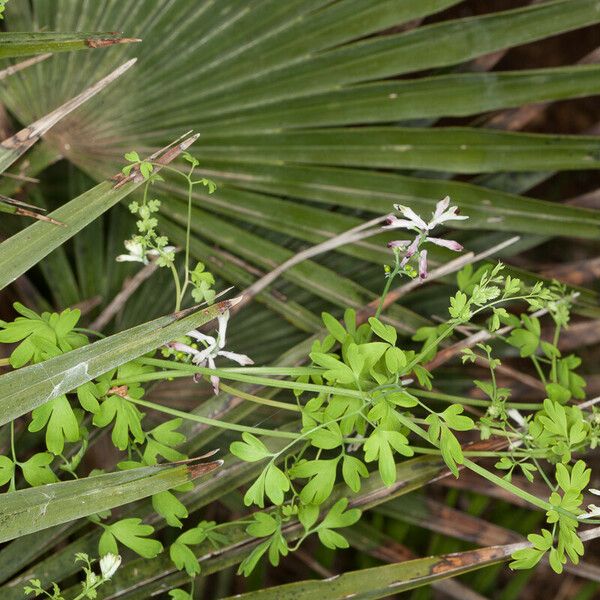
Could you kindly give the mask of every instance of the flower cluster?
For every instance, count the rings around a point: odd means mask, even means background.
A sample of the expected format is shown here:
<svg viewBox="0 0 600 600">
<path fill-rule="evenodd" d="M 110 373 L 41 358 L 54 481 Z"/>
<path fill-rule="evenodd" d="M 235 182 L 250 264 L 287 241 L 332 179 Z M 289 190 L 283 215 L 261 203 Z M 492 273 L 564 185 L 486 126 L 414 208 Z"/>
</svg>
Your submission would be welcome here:
<svg viewBox="0 0 600 600">
<path fill-rule="evenodd" d="M 157 233 L 158 219 L 153 215 L 159 211 L 161 203 L 156 199 L 147 202 L 145 198 L 141 204 L 135 201 L 130 204 L 129 208 L 132 213 L 137 215 L 139 219 L 136 224 L 140 233 L 123 242 L 128 253 L 117 256 L 116 261 L 121 262 L 140 262 L 147 265 L 150 260 L 156 260 L 159 266 L 169 266 L 174 263 L 175 247 L 168 245 L 168 240 L 166 236 L 162 236 Z M 153 176 L 156 180 L 159 176 Z"/>
<path fill-rule="evenodd" d="M 152 260 L 158 258 L 162 253 L 156 249 L 148 249 L 134 237 L 134 238 L 124 241 L 124 245 L 129 254 L 122 254 L 117 256 L 116 260 L 119 262 L 140 262 L 147 265 Z M 167 245 L 162 248 L 162 252 L 170 254 L 175 251 L 175 247 Z"/>
<path fill-rule="evenodd" d="M 205 349 L 199 350 L 188 344 L 176 341 L 170 343 L 166 345 L 173 350 L 180 352 L 191 357 L 194 364 L 200 366 L 207 366 L 215 370 L 215 359 L 220 356 L 227 358 L 236 362 L 242 366 L 254 364 L 252 360 L 246 355 L 236 353 L 224 350 L 226 339 L 226 334 L 227 326 L 230 315 L 229 310 L 218 316 L 218 332 L 216 338 L 199 332 L 195 330 L 187 333 L 187 336 L 203 344 Z M 219 384 L 220 380 L 218 376 L 212 375 L 210 378 L 215 395 L 219 392 Z"/>
<path fill-rule="evenodd" d="M 462 245 L 455 241 L 428 236 L 430 232 L 437 226 L 449 221 L 458 220 L 464 220 L 469 217 L 457 215 L 458 207 L 449 205 L 451 199 L 447 196 L 437 203 L 431 219 L 428 223 L 418 215 L 409 207 L 397 204 L 394 205 L 404 218 L 399 218 L 394 215 L 389 215 L 382 229 L 405 229 L 416 233 L 414 240 L 396 240 L 388 243 L 388 247 L 406 252 L 400 263 L 400 267 L 404 268 L 415 254 L 419 253 L 419 276 L 421 280 L 427 278 L 427 250 L 421 249 L 421 245 L 428 242 L 458 252 L 463 250 Z"/>
</svg>

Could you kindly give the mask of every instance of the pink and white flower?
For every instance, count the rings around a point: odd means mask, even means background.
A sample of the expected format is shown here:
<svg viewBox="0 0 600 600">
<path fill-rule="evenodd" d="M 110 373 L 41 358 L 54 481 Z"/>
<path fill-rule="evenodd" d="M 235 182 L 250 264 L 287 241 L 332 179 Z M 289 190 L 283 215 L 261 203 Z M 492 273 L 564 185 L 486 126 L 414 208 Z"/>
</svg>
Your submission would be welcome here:
<svg viewBox="0 0 600 600">
<path fill-rule="evenodd" d="M 424 241 L 430 242 L 441 247 L 444 247 L 454 251 L 459 252 L 463 250 L 463 246 L 459 243 L 453 240 L 447 240 L 440 238 L 436 238 L 426 237 Z"/>
<path fill-rule="evenodd" d="M 432 216 L 432 220 L 428 224 L 428 230 L 431 230 L 438 225 L 448 221 L 457 220 L 464 220 L 469 217 L 456 214 L 459 208 L 455 206 L 449 207 L 450 197 L 447 196 L 436 204 L 436 208 Z"/>
<path fill-rule="evenodd" d="M 216 369 L 215 359 L 220 356 L 227 358 L 243 366 L 255 364 L 247 355 L 239 354 L 225 350 L 227 324 L 230 316 L 229 310 L 218 316 L 218 330 L 216 338 L 194 330 L 186 335 L 205 345 L 204 349 L 200 350 L 179 342 L 171 342 L 167 345 L 173 349 L 192 356 L 192 362 L 199 366 L 207 366 L 212 369 Z M 219 377 L 211 374 L 210 379 L 213 386 L 214 393 L 218 394 L 220 381 Z"/>
<path fill-rule="evenodd" d="M 449 207 L 450 197 L 446 196 L 445 198 L 438 202 L 432 215 L 432 219 L 427 223 L 409 207 L 398 204 L 393 205 L 399 211 L 405 219 L 400 219 L 393 215 L 389 215 L 383 228 L 386 229 L 394 229 L 398 228 L 418 230 L 421 233 L 426 233 L 432 230 L 437 226 L 446 222 L 456 220 L 464 220 L 469 217 L 457 214 L 458 208 L 455 206 Z"/>
<path fill-rule="evenodd" d="M 458 252 L 463 251 L 463 246 L 459 242 L 429 236 L 430 231 L 439 225 L 449 221 L 464 220 L 469 217 L 456 214 L 459 208 L 450 205 L 450 198 L 447 196 L 437 203 L 431 219 L 428 223 L 407 206 L 395 204 L 395 208 L 401 212 L 403 218 L 398 218 L 394 215 L 388 215 L 382 229 L 403 229 L 415 231 L 416 235 L 413 241 L 407 240 L 396 240 L 388 243 L 388 247 L 405 251 L 404 257 L 400 263 L 400 267 L 404 268 L 409 261 L 419 250 L 421 244 L 428 242 Z M 419 254 L 419 276 L 422 281 L 427 277 L 427 250 L 422 250 Z"/>
<path fill-rule="evenodd" d="M 405 255 L 401 262 L 401 267 L 405 266 L 413 255 L 417 252 L 420 240 L 420 236 L 417 236 L 410 244 L 406 251 Z"/>
<path fill-rule="evenodd" d="M 406 229 L 411 229 L 415 228 L 415 224 L 412 221 L 403 219 L 399 219 L 394 215 L 389 215 L 386 219 L 385 224 L 381 227 L 384 229 L 395 229 L 399 228 Z"/>
</svg>

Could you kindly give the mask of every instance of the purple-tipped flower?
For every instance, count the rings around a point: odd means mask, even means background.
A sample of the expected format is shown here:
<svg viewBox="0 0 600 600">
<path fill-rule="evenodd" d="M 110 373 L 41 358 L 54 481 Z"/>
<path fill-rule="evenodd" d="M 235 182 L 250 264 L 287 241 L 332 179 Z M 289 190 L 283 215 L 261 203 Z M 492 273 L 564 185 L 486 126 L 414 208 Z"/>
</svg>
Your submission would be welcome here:
<svg viewBox="0 0 600 600">
<path fill-rule="evenodd" d="M 388 248 L 398 248 L 402 250 L 406 249 L 411 243 L 411 240 L 394 240 L 387 243 Z"/>
<path fill-rule="evenodd" d="M 188 345 L 181 342 L 170 342 L 166 344 L 166 346 L 178 352 L 194 357 L 200 354 L 198 350 Z"/>
<path fill-rule="evenodd" d="M 413 255 L 417 252 L 420 240 L 420 236 L 416 236 L 406 251 L 405 255 L 401 262 L 401 267 L 405 266 Z"/>
<path fill-rule="evenodd" d="M 431 221 L 427 223 L 409 207 L 398 204 L 394 205 L 401 213 L 404 218 L 400 219 L 392 215 L 387 216 L 383 229 L 406 229 L 418 232 L 412 243 L 408 240 L 396 240 L 388 243 L 388 247 L 405 251 L 399 267 L 404 268 L 409 261 L 419 250 L 421 244 L 427 242 L 458 252 L 463 251 L 463 246 L 454 240 L 446 240 L 441 238 L 429 237 L 429 232 L 439 225 L 448 221 L 459 220 L 464 220 L 469 217 L 457 215 L 458 208 L 450 205 L 450 198 L 447 196 L 436 204 Z M 422 250 L 419 254 L 419 276 L 421 280 L 427 278 L 427 250 Z"/>
<path fill-rule="evenodd" d="M 396 203 L 394 207 L 402 213 L 404 219 L 399 219 L 393 215 L 389 215 L 386 220 L 384 227 L 386 229 L 404 228 L 405 229 L 416 229 L 423 233 L 431 231 L 437 226 L 445 222 L 455 220 L 464 220 L 469 217 L 457 215 L 458 207 L 454 206 L 449 206 L 450 199 L 447 195 L 444 199 L 438 202 L 432 215 L 432 219 L 427 223 L 410 208 Z"/>
<path fill-rule="evenodd" d="M 421 250 L 419 257 L 419 279 L 424 280 L 427 276 L 427 250 Z"/>
<path fill-rule="evenodd" d="M 450 197 L 447 196 L 436 204 L 436 208 L 433 214 L 432 219 L 428 224 L 427 229 L 431 230 L 438 225 L 451 220 L 464 220 L 468 218 L 467 216 L 461 216 L 457 214 L 458 210 L 456 206 L 449 207 Z"/>
<path fill-rule="evenodd" d="M 399 219 L 393 215 L 389 215 L 386 219 L 383 229 L 399 229 L 397 228 L 406 229 L 415 229 L 415 223 L 411 221 L 403 219 Z"/>
<path fill-rule="evenodd" d="M 434 244 L 454 251 L 459 252 L 463 250 L 463 246 L 459 243 L 455 241 L 451 240 L 447 240 L 440 238 L 435 238 L 427 237 L 424 241 L 430 242 Z"/>
</svg>

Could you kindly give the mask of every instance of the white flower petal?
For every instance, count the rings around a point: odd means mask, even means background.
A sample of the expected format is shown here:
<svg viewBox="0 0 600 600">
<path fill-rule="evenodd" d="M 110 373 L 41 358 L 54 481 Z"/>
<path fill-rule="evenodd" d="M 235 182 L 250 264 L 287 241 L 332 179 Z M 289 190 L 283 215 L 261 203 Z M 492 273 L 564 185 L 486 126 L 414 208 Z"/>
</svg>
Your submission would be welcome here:
<svg viewBox="0 0 600 600">
<path fill-rule="evenodd" d="M 216 341 L 214 337 L 204 334 L 195 330 L 194 330 L 187 333 L 186 335 L 194 339 L 208 344 L 209 345 L 215 345 Z"/>
<path fill-rule="evenodd" d="M 434 220 L 441 216 L 445 211 L 448 207 L 450 202 L 450 198 L 451 197 L 447 196 L 446 197 L 439 201 L 436 205 L 436 206 L 435 210 L 433 214 L 433 218 Z"/>
<path fill-rule="evenodd" d="M 225 346 L 226 340 L 226 334 L 227 326 L 230 314 L 228 310 L 218 316 L 218 346 L 220 350 Z"/>
<path fill-rule="evenodd" d="M 418 228 L 422 230 L 426 230 L 428 226 L 426 222 L 409 207 L 402 205 L 395 205 L 398 210 L 402 213 L 402 215 L 414 223 Z"/>
<path fill-rule="evenodd" d="M 232 360 L 243 366 L 254 364 L 254 361 L 249 357 L 247 355 L 239 354 L 223 350 L 218 352 L 218 356 L 223 356 Z"/>
<path fill-rule="evenodd" d="M 526 422 L 521 413 L 516 409 L 511 408 L 507 412 L 508 416 L 510 417 L 521 427 L 526 425 Z"/>
<path fill-rule="evenodd" d="M 464 220 L 468 219 L 468 216 L 463 216 L 456 214 L 458 207 L 452 205 L 448 210 L 441 214 L 433 218 L 431 222 L 428 225 L 428 230 L 432 230 L 434 228 L 438 225 L 448 221 L 459 220 Z"/>
<path fill-rule="evenodd" d="M 99 562 L 100 568 L 101 573 L 104 579 L 110 579 L 114 574 L 120 565 L 121 563 L 121 556 L 108 553 L 101 558 Z"/>
<path fill-rule="evenodd" d="M 212 345 L 201 351 L 197 352 L 192 362 L 197 365 L 201 365 L 208 360 L 210 364 L 210 362 L 215 355 L 218 350 L 216 346 Z M 215 368 L 214 366 L 210 368 Z"/>
<path fill-rule="evenodd" d="M 124 240 L 124 245 L 131 255 L 136 255 L 142 257 L 143 253 L 143 249 L 142 244 L 132 239 Z"/>
<path fill-rule="evenodd" d="M 468 216 L 465 216 L 457 214 L 456 215 L 454 211 L 453 212 L 444 214 L 446 215 L 442 215 L 442 220 L 443 222 L 448 221 L 465 220 L 469 218 Z M 456 211 L 456 206 L 455 209 Z"/>
<path fill-rule="evenodd" d="M 145 262 L 143 258 L 142 257 L 126 254 L 122 254 L 124 255 L 119 255 L 116 257 L 116 261 L 119 262 L 139 262 L 143 263 Z"/>
<path fill-rule="evenodd" d="M 171 342 L 166 344 L 171 348 L 179 352 L 181 352 L 193 357 L 194 357 L 194 361 L 199 354 L 200 354 L 198 350 L 188 345 L 181 342 Z"/>
</svg>

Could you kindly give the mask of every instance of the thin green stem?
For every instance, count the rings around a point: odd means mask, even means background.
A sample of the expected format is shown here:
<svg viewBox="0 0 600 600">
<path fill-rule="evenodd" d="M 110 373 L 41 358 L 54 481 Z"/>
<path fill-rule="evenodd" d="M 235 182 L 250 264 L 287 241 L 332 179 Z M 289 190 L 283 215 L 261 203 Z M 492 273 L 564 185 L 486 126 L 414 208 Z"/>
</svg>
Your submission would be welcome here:
<svg viewBox="0 0 600 600">
<path fill-rule="evenodd" d="M 127 395 L 126 399 L 135 404 L 156 410 L 160 412 L 184 419 L 220 428 L 234 431 L 245 432 L 272 437 L 276 437 L 296 440 L 300 437 L 294 433 L 247 426 L 225 422 L 185 412 L 141 399 L 134 399 Z"/>
<path fill-rule="evenodd" d="M 189 269 L 190 247 L 191 227 L 192 197 L 193 187 L 195 183 L 192 179 L 194 167 L 192 166 L 188 174 L 185 173 L 171 166 L 160 163 L 151 163 L 155 166 L 159 166 L 161 170 L 165 170 L 176 174 L 184 178 L 188 184 L 188 197 L 187 216 L 186 233 L 185 256 L 184 264 L 185 270 L 183 286 L 180 284 L 179 277 L 174 266 L 171 263 L 171 269 L 173 273 L 175 281 L 177 298 L 176 303 L 176 311 L 180 310 L 183 299 L 189 283 Z M 144 191 L 144 203 L 146 202 L 146 198 L 148 183 Z"/>
<path fill-rule="evenodd" d="M 182 296 L 184 295 L 189 284 L 189 270 L 190 244 L 191 228 L 192 206 L 192 197 L 193 185 L 189 175 L 187 176 L 188 185 L 188 201 L 187 212 L 186 235 L 185 258 L 184 264 L 185 268 L 184 281 L 181 292 Z"/>
<path fill-rule="evenodd" d="M 399 271 L 397 266 L 388 277 L 382 293 L 380 297 L 379 303 L 377 309 L 375 313 L 375 318 L 379 318 L 384 306 L 385 299 L 389 291 L 394 278 L 395 278 Z"/>
<path fill-rule="evenodd" d="M 62 454 L 59 454 L 59 457 L 63 460 L 64 464 L 61 468 L 70 474 L 76 479 L 78 479 L 79 478 L 75 471 L 70 468 L 70 463 L 68 459 Z"/>
<path fill-rule="evenodd" d="M 12 459 L 15 466 L 18 464 L 15 446 L 15 432 L 14 421 L 10 421 L 10 439 Z M 14 491 L 16 488 L 15 469 L 13 466 L 13 470 L 9 487 L 9 491 Z"/>
<path fill-rule="evenodd" d="M 463 464 L 472 471 L 480 475 L 489 481 L 510 492 L 537 507 L 545 511 L 549 510 L 553 507 L 549 503 L 525 491 L 511 483 L 497 476 L 486 469 L 466 458 L 465 459 Z"/>
<path fill-rule="evenodd" d="M 105 335 L 100 332 L 85 328 L 77 327 L 72 329 L 74 331 L 82 333 L 83 333 L 97 337 L 102 339 L 106 337 L 106 335 Z"/>
<path fill-rule="evenodd" d="M 153 166 L 159 166 L 161 171 L 169 171 L 182 177 L 187 180 L 189 178 L 188 177 L 185 173 L 178 169 L 169 165 L 167 165 L 160 163 L 155 162 L 157 163 L 152 162 Z"/>
<path fill-rule="evenodd" d="M 223 391 L 249 401 L 266 406 L 270 406 L 276 408 L 296 412 L 301 412 L 301 408 L 294 404 L 267 399 L 256 396 L 237 389 L 220 382 L 220 387 Z"/>
<path fill-rule="evenodd" d="M 462 321 L 452 320 L 448 322 L 449 327 L 442 333 L 424 347 L 406 367 L 406 373 L 410 373 L 415 365 L 419 364 L 423 359 L 431 350 L 439 345 L 439 343 L 452 334 L 457 326 L 462 324 Z"/>
<path fill-rule="evenodd" d="M 176 290 L 176 299 L 175 312 L 178 312 L 181 308 L 181 304 L 183 295 L 181 289 L 179 278 L 177 271 L 173 263 L 170 263 L 170 269 L 172 273 L 174 279 Z"/>
<path fill-rule="evenodd" d="M 535 355 L 531 355 L 531 359 L 540 380 L 545 386 L 546 384 L 546 378 L 544 374 L 538 359 Z"/>
<path fill-rule="evenodd" d="M 95 584 L 83 591 L 75 597 L 74 596 L 73 600 L 83 600 L 81 599 L 92 597 L 87 593 L 92 590 L 96 590 L 99 586 L 107 582 L 109 580 L 102 578 L 100 578 Z"/>
<path fill-rule="evenodd" d="M 487 352 L 487 356 L 489 368 L 490 373 L 491 377 L 493 393 L 493 399 L 497 401 L 497 392 L 498 394 L 495 372 L 495 368 L 493 367 L 492 358 L 491 354 L 488 347 Z"/>
<path fill-rule="evenodd" d="M 422 351 L 416 355 L 414 359 L 407 365 L 406 370 L 407 373 L 411 371 L 416 364 L 420 363 L 424 356 L 427 356 L 430 350 L 437 346 L 442 341 L 448 337 L 453 333 L 457 326 L 464 324 L 466 321 L 456 319 L 452 319 L 446 323 L 450 326 L 432 341 L 424 347 Z M 527 299 L 530 295 L 524 295 L 522 296 L 518 296 L 503 298 L 485 305 L 470 313 L 469 321 L 477 314 L 498 304 L 523 299 Z"/>
<path fill-rule="evenodd" d="M 557 358 L 555 354 L 552 354 L 551 361 L 550 377 L 552 382 L 556 384 L 558 379 L 557 372 Z M 553 338 L 553 345 L 556 350 L 558 347 L 559 338 L 561 329 L 560 325 L 557 322 L 555 325 L 555 330 Z"/>
<path fill-rule="evenodd" d="M 463 451 L 463 455 L 467 456 L 483 458 L 495 458 L 504 456 L 511 457 L 528 458 L 532 457 L 531 453 L 521 452 L 514 453 L 498 451 Z M 419 454 L 436 455 L 441 455 L 441 451 L 437 448 L 430 448 L 410 445 L 410 448 Z M 540 453 L 540 457 L 544 459 L 545 455 Z"/>
<path fill-rule="evenodd" d="M 545 472 L 539 463 L 539 462 L 536 457 L 532 454 L 531 453 L 531 458 L 536 466 L 542 478 L 552 492 L 556 490 L 556 486 L 551 483 Z"/>
<path fill-rule="evenodd" d="M 190 376 L 196 373 L 204 375 L 216 375 L 223 379 L 283 389 L 298 390 L 320 393 L 333 393 L 353 397 L 361 398 L 362 396 L 358 390 L 349 389 L 306 383 L 288 381 L 247 375 L 233 371 L 221 369 L 213 369 L 191 365 L 186 365 L 180 364 L 177 370 L 157 372 L 144 374 L 131 378 L 127 378 L 119 379 L 114 382 L 115 385 L 125 385 L 172 378 Z M 171 363 L 172 367 L 178 363 Z M 149 364 L 146 359 L 145 364 Z"/>
<path fill-rule="evenodd" d="M 465 457 L 462 464 L 466 467 L 493 483 L 511 493 L 519 497 L 533 505 L 545 511 L 552 509 L 550 504 L 525 491 L 496 475 Z M 398 414 L 398 419 L 409 429 L 414 433 L 431 444 L 428 434 L 425 430 L 403 415 Z"/>
<path fill-rule="evenodd" d="M 10 438 L 11 448 L 12 458 L 14 463 L 17 463 L 15 444 L 15 432 L 14 421 L 10 421 Z"/>
<path fill-rule="evenodd" d="M 489 400 L 466 398 L 459 396 L 423 390 L 415 388 L 405 388 L 408 392 L 417 397 L 437 400 L 442 402 L 459 403 L 472 406 L 481 407 L 488 407 L 490 404 Z M 504 404 L 508 408 L 513 408 L 525 410 L 540 410 L 544 406 L 540 403 L 534 403 L 508 402 Z"/>
<path fill-rule="evenodd" d="M 150 184 L 150 183 L 149 179 L 144 186 L 142 202 L 143 205 L 145 206 L 147 202 L 147 197 Z"/>
<path fill-rule="evenodd" d="M 319 367 L 257 367 L 245 366 L 243 367 L 227 367 L 220 370 L 224 372 L 252 374 L 262 374 L 279 375 L 293 377 L 304 375 L 322 375 L 325 370 Z M 139 362 L 147 365 L 172 369 L 178 369 L 187 370 L 196 368 L 188 363 L 182 363 L 171 360 L 143 357 L 136 360 Z"/>
</svg>

